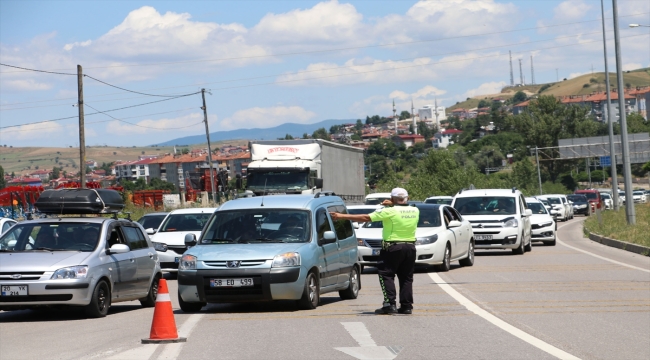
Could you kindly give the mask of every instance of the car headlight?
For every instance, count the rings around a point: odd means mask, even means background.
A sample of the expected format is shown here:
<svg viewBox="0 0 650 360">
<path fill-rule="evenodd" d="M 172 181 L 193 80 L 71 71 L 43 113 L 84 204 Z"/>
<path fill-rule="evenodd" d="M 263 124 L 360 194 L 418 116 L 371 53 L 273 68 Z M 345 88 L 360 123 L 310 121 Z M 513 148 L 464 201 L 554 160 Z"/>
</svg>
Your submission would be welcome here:
<svg viewBox="0 0 650 360">
<path fill-rule="evenodd" d="M 72 267 L 67 267 L 56 270 L 50 279 L 83 279 L 87 277 L 88 266 L 70 266 Z"/>
<path fill-rule="evenodd" d="M 169 249 L 168 248 L 167 244 L 163 243 L 153 242 L 154 249 L 157 251 L 161 252 L 165 252 Z"/>
<path fill-rule="evenodd" d="M 196 268 L 196 260 L 197 260 L 196 256 L 186 254 L 181 257 L 181 258 L 179 262 L 179 270 L 195 270 Z"/>
<path fill-rule="evenodd" d="M 357 238 L 358 244 L 358 246 L 366 246 L 363 239 L 359 238 Z"/>
<path fill-rule="evenodd" d="M 507 221 L 506 221 L 504 225 L 504 227 L 518 227 L 518 223 L 517 219 L 511 219 Z"/>
<path fill-rule="evenodd" d="M 415 246 L 416 245 L 420 245 L 431 244 L 435 243 L 438 239 L 438 235 L 436 234 L 434 234 L 434 235 L 426 237 L 422 237 L 416 238 Z"/>
<path fill-rule="evenodd" d="M 301 266 L 301 261 L 300 254 L 295 252 L 287 253 L 275 256 L 272 263 L 272 267 L 282 267 Z"/>
<path fill-rule="evenodd" d="M 553 222 L 546 222 L 548 223 L 543 223 L 538 226 L 541 228 L 542 228 L 553 225 Z"/>
<path fill-rule="evenodd" d="M 585 208 L 588 206 L 585 204 L 581 205 L 579 205 L 579 208 Z"/>
</svg>

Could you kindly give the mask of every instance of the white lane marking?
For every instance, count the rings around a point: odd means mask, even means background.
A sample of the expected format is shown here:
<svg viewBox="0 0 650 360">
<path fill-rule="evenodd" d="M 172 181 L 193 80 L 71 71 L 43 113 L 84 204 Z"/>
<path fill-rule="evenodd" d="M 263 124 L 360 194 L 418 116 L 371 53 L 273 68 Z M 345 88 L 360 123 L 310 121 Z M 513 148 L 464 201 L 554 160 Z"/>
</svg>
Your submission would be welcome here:
<svg viewBox="0 0 650 360">
<path fill-rule="evenodd" d="M 139 346 L 130 350 L 124 351 L 107 358 L 107 359 L 112 360 L 136 360 L 149 359 L 157 349 L 157 346 L 145 345 L 139 345 Z"/>
<path fill-rule="evenodd" d="M 363 322 L 342 322 L 342 324 L 350 335 L 355 339 L 360 346 L 376 346 L 376 344 L 372 338 L 369 332 L 365 326 Z"/>
<path fill-rule="evenodd" d="M 160 355 L 158 356 L 157 360 L 170 359 L 177 359 L 179 356 L 183 346 L 186 343 L 173 343 L 171 344 L 166 344 L 163 348 Z M 178 331 L 179 337 L 188 337 L 201 319 L 203 315 L 199 314 L 193 314 L 182 324 Z"/>
<path fill-rule="evenodd" d="M 436 273 L 429 273 L 429 275 L 435 283 L 439 286 L 448 294 L 470 311 L 483 318 L 498 327 L 516 337 L 560 359 L 566 359 L 579 360 L 579 358 L 549 344 L 511 325 L 502 320 L 483 309 L 471 301 L 455 290 L 452 286 L 448 284 Z"/>
<path fill-rule="evenodd" d="M 399 346 L 377 346 L 363 322 L 341 322 L 347 331 L 355 340 L 360 346 L 358 347 L 336 347 L 335 349 L 360 360 L 391 360 L 395 359 L 403 347 Z"/>
<path fill-rule="evenodd" d="M 611 259 L 595 254 L 585 250 L 583 250 L 567 244 L 559 239 L 556 234 L 556 241 L 564 246 L 572 249 L 592 256 L 612 263 L 623 266 L 633 269 L 638 270 L 645 272 L 650 273 L 650 270 L 631 265 L 624 263 Z M 564 224 L 558 228 L 558 231 L 565 226 L 573 224 L 574 223 Z"/>
</svg>

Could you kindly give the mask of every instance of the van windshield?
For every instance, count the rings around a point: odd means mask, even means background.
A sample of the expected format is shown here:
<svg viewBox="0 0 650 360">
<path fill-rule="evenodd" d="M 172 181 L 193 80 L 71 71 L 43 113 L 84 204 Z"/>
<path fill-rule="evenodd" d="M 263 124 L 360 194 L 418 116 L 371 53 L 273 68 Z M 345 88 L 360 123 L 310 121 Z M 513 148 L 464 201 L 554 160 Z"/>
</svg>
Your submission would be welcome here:
<svg viewBox="0 0 650 360">
<path fill-rule="evenodd" d="M 168 215 L 161 226 L 160 232 L 192 231 L 201 231 L 204 225 L 210 217 L 211 213 L 201 213 L 197 214 L 172 214 Z"/>
<path fill-rule="evenodd" d="M 300 243 L 309 242 L 311 233 L 309 217 L 310 213 L 306 210 L 284 209 L 247 209 L 243 210 L 233 210 L 216 212 L 209 222 L 200 244 L 253 243 L 275 242 L 280 243 Z"/>
<path fill-rule="evenodd" d="M 364 204 L 367 205 L 380 205 L 383 201 L 388 200 L 390 200 L 390 197 L 382 197 L 378 198 L 368 198 L 366 199 Z"/>
<path fill-rule="evenodd" d="M 511 215 L 516 214 L 516 197 L 511 197 L 483 196 L 485 197 L 475 197 L 457 198 L 454 207 L 463 215 L 490 215 L 494 214 L 505 215 Z"/>
<path fill-rule="evenodd" d="M 585 192 L 587 193 L 582 193 L 580 194 L 586 196 L 587 199 L 592 200 L 598 200 L 598 196 L 597 193 L 593 192 Z"/>
</svg>

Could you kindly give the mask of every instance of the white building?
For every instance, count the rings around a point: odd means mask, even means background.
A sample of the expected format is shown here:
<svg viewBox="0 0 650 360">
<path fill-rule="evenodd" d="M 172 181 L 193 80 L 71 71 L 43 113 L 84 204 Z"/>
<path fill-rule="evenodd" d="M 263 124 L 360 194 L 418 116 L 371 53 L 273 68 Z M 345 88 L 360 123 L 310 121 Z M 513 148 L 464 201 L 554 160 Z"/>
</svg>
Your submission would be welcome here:
<svg viewBox="0 0 650 360">
<path fill-rule="evenodd" d="M 435 123 L 436 119 L 436 105 L 426 105 L 422 108 L 418 109 L 418 115 L 420 121 L 431 122 Z M 441 106 L 437 106 L 438 119 L 437 117 L 438 122 L 448 119 L 447 118 L 445 110 L 445 107 Z"/>
</svg>

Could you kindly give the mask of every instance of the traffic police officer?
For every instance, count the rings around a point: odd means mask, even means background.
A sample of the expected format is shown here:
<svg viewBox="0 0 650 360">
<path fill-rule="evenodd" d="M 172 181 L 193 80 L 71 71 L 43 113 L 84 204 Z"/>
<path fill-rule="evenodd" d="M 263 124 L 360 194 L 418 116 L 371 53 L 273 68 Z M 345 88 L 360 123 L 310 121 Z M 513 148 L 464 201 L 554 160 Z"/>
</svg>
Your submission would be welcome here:
<svg viewBox="0 0 650 360">
<path fill-rule="evenodd" d="M 419 208 L 408 206 L 408 194 L 406 190 L 401 188 L 396 188 L 391 191 L 391 200 L 381 204 L 387 206 L 367 215 L 363 214 L 355 215 L 331 213 L 333 220 L 341 219 L 362 222 L 383 221 L 382 248 L 377 266 L 380 283 L 384 297 L 383 306 L 375 311 L 376 314 L 411 314 L 413 305 L 413 293 L 412 288 L 414 268 L 416 258 L 415 235 L 419 218 Z M 398 278 L 400 287 L 400 308 L 396 309 L 396 290 L 394 280 L 396 274 Z"/>
</svg>

